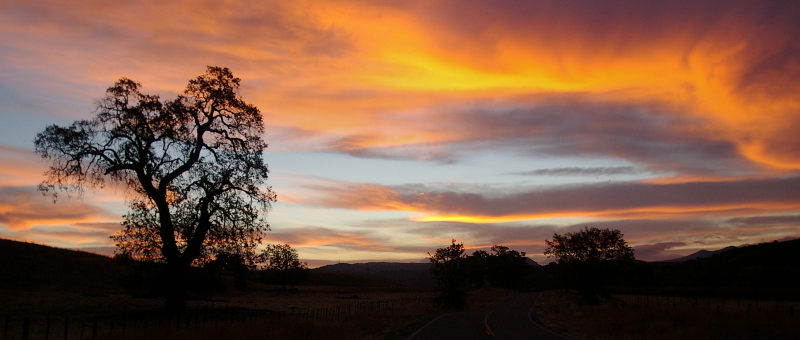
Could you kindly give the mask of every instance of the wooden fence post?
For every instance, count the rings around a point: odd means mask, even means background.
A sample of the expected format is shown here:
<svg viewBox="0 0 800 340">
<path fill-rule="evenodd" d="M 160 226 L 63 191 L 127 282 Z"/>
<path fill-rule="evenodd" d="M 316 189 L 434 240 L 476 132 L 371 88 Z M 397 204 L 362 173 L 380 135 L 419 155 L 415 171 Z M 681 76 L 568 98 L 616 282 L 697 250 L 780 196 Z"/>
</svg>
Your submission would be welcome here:
<svg viewBox="0 0 800 340">
<path fill-rule="evenodd" d="M 127 314 L 127 308 L 125 308 L 123 309 L 122 320 L 122 338 L 125 338 L 126 332 Z"/>
<path fill-rule="evenodd" d="M 45 324 L 45 340 L 49 340 L 50 326 L 50 312 L 48 312 L 46 313 Z"/>
<path fill-rule="evenodd" d="M 65 314 L 64 317 L 64 340 L 67 340 L 68 338 L 68 315 Z"/>
<path fill-rule="evenodd" d="M 29 340 L 29 333 L 30 323 L 30 319 L 29 317 L 25 317 L 23 320 L 22 335 L 22 339 L 25 340 Z"/>
</svg>

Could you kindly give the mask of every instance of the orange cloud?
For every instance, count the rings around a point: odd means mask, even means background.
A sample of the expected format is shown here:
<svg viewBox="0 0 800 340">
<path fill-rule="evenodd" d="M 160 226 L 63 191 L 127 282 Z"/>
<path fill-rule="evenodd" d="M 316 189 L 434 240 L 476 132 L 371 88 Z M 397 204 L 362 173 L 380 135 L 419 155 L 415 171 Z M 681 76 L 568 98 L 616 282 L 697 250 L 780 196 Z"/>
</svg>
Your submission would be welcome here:
<svg viewBox="0 0 800 340">
<path fill-rule="evenodd" d="M 42 175 L 46 169 L 46 164 L 40 161 L 38 156 L 32 152 L 34 151 L 0 145 L 0 186 L 19 186 L 36 184 L 42 181 Z"/>
<path fill-rule="evenodd" d="M 471 98 L 545 92 L 591 93 L 606 100 L 632 102 L 660 102 L 689 109 L 686 113 L 699 119 L 700 131 L 720 135 L 735 143 L 739 152 L 753 162 L 780 169 L 798 169 L 797 143 L 776 135 L 786 136 L 782 129 L 788 121 L 793 127 L 799 119 L 796 113 L 800 102 L 789 88 L 798 88 L 795 40 L 799 29 L 793 23 L 799 9 L 794 5 L 787 5 L 765 25 L 761 19 L 770 6 L 757 6 L 751 2 L 738 3 L 721 12 L 716 6 L 677 4 L 625 4 L 624 12 L 614 8 L 617 4 L 596 4 L 581 1 L 564 7 L 539 4 L 499 3 L 490 5 L 444 2 L 389 7 L 336 3 L 311 9 L 322 21 L 349 32 L 364 59 L 380 61 L 377 68 L 364 67 L 369 87 L 416 93 L 463 92 Z M 761 68 L 769 70 L 774 77 L 749 76 Z M 787 151 L 779 149 L 775 139 L 793 144 Z M 765 91 L 764 87 L 784 89 L 780 91 Z M 795 75 L 787 77 L 776 69 Z"/>
<path fill-rule="evenodd" d="M 81 227 L 75 228 L 43 228 L 39 227 L 25 230 L 17 233 L 17 236 L 23 236 L 27 238 L 31 238 L 45 240 L 49 243 L 89 245 L 93 245 L 112 246 L 109 236 L 117 229 L 119 229 L 119 223 L 108 223 L 114 229 L 89 229 Z"/>
<path fill-rule="evenodd" d="M 418 217 L 412 217 L 411 220 L 421 222 L 452 222 L 475 223 L 500 223 L 565 217 L 624 218 L 644 218 L 648 219 L 665 218 L 680 216 L 684 218 L 693 217 L 732 216 L 768 212 L 788 212 L 800 209 L 800 201 L 786 203 L 756 202 L 723 205 L 681 206 L 659 206 L 613 210 L 590 211 L 572 210 L 566 210 L 557 212 L 522 215 L 494 216 L 474 215 L 429 215 Z"/>
<path fill-rule="evenodd" d="M 800 209 L 800 193 L 793 189 L 800 186 L 800 178 L 790 178 L 735 180 L 723 182 L 694 182 L 670 184 L 627 183 L 574 186 L 515 192 L 491 191 L 478 193 L 453 191 L 440 191 L 422 186 L 390 187 L 371 184 L 341 184 L 334 186 L 314 186 L 324 195 L 309 203 L 327 206 L 363 210 L 389 210 L 406 211 L 424 215 L 411 220 L 423 222 L 438 222 L 445 221 L 475 223 L 496 223 L 560 217 L 590 217 L 659 218 L 679 216 L 723 216 L 749 214 L 764 212 L 795 211 Z"/>
<path fill-rule="evenodd" d="M 552 3 L 415 1 L 393 4 L 350 1 L 329 3 L 260 1 L 146 3 L 142 5 L 81 1 L 10 2 L 1 27 L 5 34 L 18 37 L 9 41 L 16 51 L 5 58 L 11 68 L 32 71 L 47 65 L 65 82 L 110 84 L 117 76 L 130 76 L 157 90 L 173 92 L 207 63 L 230 65 L 245 81 L 245 97 L 255 101 L 275 124 L 345 137 L 368 129 L 379 132 L 360 142 L 379 147 L 463 140 L 462 131 L 435 133 L 421 124 L 437 120 L 441 109 L 486 100 L 514 101 L 522 95 L 581 94 L 599 102 L 659 103 L 697 121 L 692 133 L 713 135 L 731 142 L 743 157 L 762 166 L 777 169 L 800 169 L 799 146 L 792 132 L 798 128 L 800 101 L 796 95 L 800 83 L 795 19 L 800 11 L 796 4 L 735 1 L 722 8 L 702 3 L 594 3 L 586 0 L 558 6 Z M 387 113 L 416 114 L 424 118 L 413 124 L 399 125 Z M 73 58 L 55 58 L 52 49 L 67 49 Z M 67 48 L 81 41 L 81 50 Z M 99 94 L 82 93 L 90 100 Z"/>
<path fill-rule="evenodd" d="M 366 234 L 313 227 L 306 227 L 302 228 L 286 229 L 280 231 L 270 232 L 269 239 L 264 242 L 271 243 L 288 243 L 297 248 L 304 248 L 326 246 L 337 246 L 349 248 L 356 248 L 366 250 L 384 250 L 389 249 L 381 246 L 382 242 L 374 237 Z"/>
<path fill-rule="evenodd" d="M 93 222 L 100 220 L 112 220 L 120 218 L 96 206 L 84 202 L 69 200 L 60 200 L 54 203 L 52 198 L 43 196 L 33 188 L 27 187 L 0 187 L 0 223 L 5 225 L 12 230 L 18 230 L 27 229 L 34 225 L 61 225 L 78 223 Z"/>
<path fill-rule="evenodd" d="M 792 91 L 768 92 L 762 88 L 776 80 L 778 88 L 798 88 L 797 78 L 781 76 L 765 79 L 748 75 L 758 68 L 781 68 L 796 76 L 800 70 L 787 56 L 798 57 L 792 46 L 799 30 L 792 23 L 798 8 L 792 5 L 766 25 L 762 24 L 761 15 L 769 6 L 760 7 L 748 2 L 739 3 L 720 13 L 717 7 L 681 4 L 625 4 L 625 12 L 614 9 L 614 4 L 577 3 L 563 8 L 542 4 L 525 5 L 502 3 L 490 5 L 437 2 L 390 8 L 357 4 L 336 4 L 310 9 L 320 20 L 350 33 L 358 52 L 354 58 L 379 61 L 377 68 L 366 62 L 363 71 L 371 77 L 358 81 L 370 88 L 412 93 L 410 105 L 418 105 L 413 94 L 463 95 L 472 98 L 505 97 L 533 93 L 582 93 L 611 102 L 661 103 L 666 106 L 678 107 L 697 122 L 690 133 L 712 134 L 731 142 L 739 153 L 752 162 L 778 169 L 798 169 L 797 143 L 787 138 L 786 123 L 794 127 L 800 119 L 796 113 L 800 102 Z M 383 134 L 385 141 L 373 141 L 375 147 L 389 143 L 390 134 Z M 778 65 L 762 66 L 768 60 L 775 60 Z M 442 141 L 439 135 L 427 142 Z M 659 29 L 654 29 L 652 22 L 660 22 Z M 778 146 L 790 143 L 789 149 Z"/>
</svg>

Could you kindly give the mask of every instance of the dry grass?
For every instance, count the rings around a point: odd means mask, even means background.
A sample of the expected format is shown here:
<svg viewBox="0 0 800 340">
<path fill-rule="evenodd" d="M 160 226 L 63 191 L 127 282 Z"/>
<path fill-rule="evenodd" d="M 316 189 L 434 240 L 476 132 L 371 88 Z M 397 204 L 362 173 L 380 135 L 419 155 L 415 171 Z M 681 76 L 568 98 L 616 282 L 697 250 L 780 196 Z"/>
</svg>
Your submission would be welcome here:
<svg viewBox="0 0 800 340">
<path fill-rule="evenodd" d="M 277 286 L 252 284 L 244 291 L 231 290 L 226 293 L 216 294 L 208 298 L 190 299 L 187 304 L 189 309 L 200 308 L 213 308 L 217 309 L 234 308 L 288 312 L 310 309 L 357 301 L 386 301 L 412 298 L 431 295 L 430 291 L 417 289 L 397 289 L 390 287 L 375 287 L 301 286 L 283 291 Z M 0 306 L 0 314 L 33 315 L 49 312 L 58 313 L 72 313 L 87 312 L 102 313 L 121 310 L 156 309 L 163 306 L 163 300 L 159 298 L 137 298 L 125 293 L 81 292 L 62 290 L 47 290 L 33 289 L 29 290 L 9 289 L 0 289 L 0 298 L 3 302 Z"/>
<path fill-rule="evenodd" d="M 302 286 L 284 291 L 275 286 L 253 284 L 245 291 L 232 291 L 204 300 L 190 300 L 187 305 L 187 314 L 178 320 L 163 314 L 163 299 L 134 298 L 129 295 L 65 291 L 21 290 L 0 290 L 0 320 L 10 318 L 8 331 L 14 339 L 22 334 L 24 318 L 29 318 L 31 338 L 44 338 L 48 314 L 50 319 L 50 336 L 63 337 L 64 316 L 69 318 L 69 338 L 89 337 L 97 327 L 99 337 L 119 338 L 124 322 L 127 338 L 244 338 L 403 338 L 439 312 L 432 304 L 434 293 L 426 290 L 397 287 Z"/>
<path fill-rule="evenodd" d="M 29 317 L 31 338 L 44 338 L 47 313 L 50 313 L 50 337 L 63 338 L 64 315 L 69 318 L 69 338 L 90 337 L 96 331 L 99 338 L 121 338 L 124 326 L 125 338 L 226 339 L 328 339 L 332 338 L 353 339 L 403 339 L 443 311 L 432 304 L 435 291 L 394 287 L 301 286 L 284 292 L 274 286 L 254 285 L 247 291 L 232 291 L 227 294 L 215 296 L 213 300 L 196 300 L 188 302 L 188 312 L 179 318 L 163 314 L 161 299 L 140 299 L 121 294 L 90 294 L 71 292 L 3 290 L 0 295 L 4 303 L 0 308 L 0 318 L 11 315 L 9 333 L 14 339 L 22 335 L 22 317 Z M 484 288 L 468 293 L 467 304 L 472 309 L 485 308 L 515 292 L 503 289 Z"/>
<path fill-rule="evenodd" d="M 196 323 L 185 326 L 172 321 L 167 325 L 146 325 L 129 331 L 126 338 L 177 339 L 379 339 L 403 339 L 431 317 L 437 311 L 428 301 L 411 301 L 407 303 L 397 304 L 392 310 L 365 311 L 331 317 L 309 317 L 302 314 L 272 314 L 246 317 L 216 318 L 203 324 Z M 121 336 L 119 330 L 114 335 L 103 335 L 97 338 L 117 339 Z"/>
<path fill-rule="evenodd" d="M 578 339 L 800 339 L 800 316 L 797 312 L 800 303 L 796 302 L 705 298 L 695 299 L 663 297 L 629 296 L 615 296 L 610 299 L 602 299 L 598 305 L 589 305 L 579 304 L 580 296 L 573 291 L 561 290 L 543 292 L 537 305 L 536 316 L 547 327 L 556 332 Z"/>
</svg>

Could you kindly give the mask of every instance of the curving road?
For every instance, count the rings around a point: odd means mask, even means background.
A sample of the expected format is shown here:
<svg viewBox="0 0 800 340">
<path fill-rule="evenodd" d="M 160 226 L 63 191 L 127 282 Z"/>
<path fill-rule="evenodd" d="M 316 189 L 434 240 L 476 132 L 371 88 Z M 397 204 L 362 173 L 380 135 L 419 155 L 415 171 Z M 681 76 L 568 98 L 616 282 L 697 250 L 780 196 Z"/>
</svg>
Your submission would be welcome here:
<svg viewBox="0 0 800 340">
<path fill-rule="evenodd" d="M 501 301 L 489 308 L 444 314 L 428 323 L 410 336 L 407 340 L 442 339 L 568 339 L 546 329 L 532 320 L 529 313 L 533 308 L 538 298 L 538 293 L 519 293 Z"/>
</svg>

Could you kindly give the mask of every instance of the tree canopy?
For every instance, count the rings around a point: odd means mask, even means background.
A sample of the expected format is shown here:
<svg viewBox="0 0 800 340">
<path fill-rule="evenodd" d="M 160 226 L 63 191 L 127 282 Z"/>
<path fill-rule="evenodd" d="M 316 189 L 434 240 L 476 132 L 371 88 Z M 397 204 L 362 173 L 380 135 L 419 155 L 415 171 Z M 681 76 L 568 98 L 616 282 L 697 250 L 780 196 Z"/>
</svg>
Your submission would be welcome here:
<svg viewBox="0 0 800 340">
<path fill-rule="evenodd" d="M 473 288 L 488 286 L 516 289 L 523 287 L 525 277 L 529 274 L 530 269 L 524 253 L 502 245 L 494 245 L 490 248 L 491 252 L 477 250 L 467 257 L 463 243 L 458 243 L 453 239 L 449 246 L 437 249 L 433 254 L 428 253 L 431 264 L 431 271 L 440 291 L 437 302 L 447 308 L 459 308 L 465 305 L 464 297 L 467 283 Z"/>
<path fill-rule="evenodd" d="M 437 249 L 433 254 L 428 253 L 431 264 L 431 271 L 436 281 L 440 292 L 436 300 L 438 303 L 447 308 L 460 308 L 465 306 L 465 302 L 464 297 L 466 293 L 463 288 L 466 277 L 465 249 L 463 243 L 458 243 L 453 238 L 450 245 L 446 247 Z"/>
<path fill-rule="evenodd" d="M 307 267 L 305 263 L 301 262 L 297 251 L 288 244 L 276 244 L 269 245 L 263 250 L 259 256 L 259 262 L 264 264 L 264 270 L 281 285 L 284 290 L 288 282 L 298 280 L 302 275 Z"/>
<path fill-rule="evenodd" d="M 520 252 L 503 245 L 493 245 L 489 252 L 482 250 L 477 250 L 470 255 L 466 257 L 467 267 L 467 273 L 469 280 L 474 287 L 482 287 L 487 285 L 512 289 L 521 288 L 525 277 L 529 272 L 529 266 L 525 256 L 525 252 Z"/>
<path fill-rule="evenodd" d="M 616 229 L 601 229 L 594 227 L 587 227 L 577 232 L 568 232 L 563 235 L 554 232 L 553 240 L 545 240 L 546 246 L 544 254 L 550 257 L 554 257 L 558 259 L 559 263 L 571 263 L 588 262 L 609 260 L 622 261 L 627 261 L 634 260 L 634 254 L 633 250 L 624 239 L 621 231 Z"/>
<path fill-rule="evenodd" d="M 487 278 L 491 285 L 498 287 L 510 288 L 510 289 L 522 287 L 524 276 L 528 273 L 529 266 L 526 260 L 525 252 L 519 252 L 502 245 L 495 245 L 491 247 L 492 254 L 487 257 Z"/>
<path fill-rule="evenodd" d="M 77 121 L 68 126 L 51 125 L 37 135 L 34 142 L 37 153 L 52 163 L 39 189 L 48 192 L 81 192 L 87 187 L 102 187 L 108 183 L 126 188 L 129 195 L 129 212 L 123 216 L 122 230 L 112 237 L 117 243 L 118 251 L 137 259 L 165 261 L 173 274 L 173 293 L 179 292 L 180 278 L 185 269 L 194 264 L 207 261 L 218 253 L 237 254 L 250 259 L 269 226 L 265 219 L 267 210 L 276 197 L 271 188 L 267 186 L 268 168 L 262 156 L 268 144 L 262 139 L 264 129 L 259 108 L 245 102 L 238 94 L 240 82 L 227 67 L 208 67 L 205 73 L 191 80 L 182 94 L 171 100 L 163 100 L 157 95 L 143 93 L 139 83 L 124 77 L 107 89 L 105 97 L 99 101 L 96 116 L 90 119 Z"/>
</svg>

